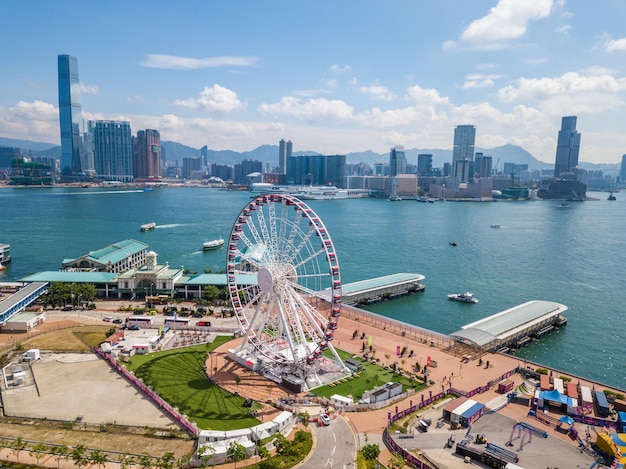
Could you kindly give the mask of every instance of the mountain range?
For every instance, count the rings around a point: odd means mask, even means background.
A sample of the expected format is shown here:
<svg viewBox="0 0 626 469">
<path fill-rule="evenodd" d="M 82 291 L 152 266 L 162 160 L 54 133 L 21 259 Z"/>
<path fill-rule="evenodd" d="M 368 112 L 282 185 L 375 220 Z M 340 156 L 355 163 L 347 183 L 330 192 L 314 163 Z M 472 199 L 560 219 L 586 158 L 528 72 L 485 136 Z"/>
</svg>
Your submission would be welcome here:
<svg viewBox="0 0 626 469">
<path fill-rule="evenodd" d="M 276 166 L 278 162 L 278 145 L 269 145 L 265 144 L 250 151 L 239 152 L 231 150 L 207 150 L 208 163 L 228 164 L 232 165 L 246 159 L 261 161 L 264 166 Z M 553 168 L 553 163 L 544 162 L 537 159 L 522 147 L 510 144 L 489 149 L 475 148 L 475 152 L 481 152 L 493 158 L 493 165 L 495 169 L 501 170 L 504 163 L 527 164 L 529 169 L 548 169 Z M 21 148 L 24 155 L 61 157 L 61 147 L 51 143 L 22 140 L 0 137 L 0 146 L 9 146 Z M 200 150 L 177 142 L 169 141 L 161 141 L 165 161 L 182 163 L 182 157 L 200 157 Z M 409 164 L 417 164 L 417 154 L 433 154 L 432 167 L 442 167 L 444 163 L 452 161 L 452 150 L 442 149 L 406 149 L 405 153 Z M 377 153 L 368 149 L 368 151 L 347 153 L 346 158 L 347 163 L 366 163 L 372 165 L 378 162 L 389 162 L 389 153 Z M 601 170 L 607 175 L 619 173 L 621 164 L 598 164 L 581 162 L 580 166 L 587 170 Z M 312 151 L 293 152 L 293 156 L 320 154 Z"/>
</svg>

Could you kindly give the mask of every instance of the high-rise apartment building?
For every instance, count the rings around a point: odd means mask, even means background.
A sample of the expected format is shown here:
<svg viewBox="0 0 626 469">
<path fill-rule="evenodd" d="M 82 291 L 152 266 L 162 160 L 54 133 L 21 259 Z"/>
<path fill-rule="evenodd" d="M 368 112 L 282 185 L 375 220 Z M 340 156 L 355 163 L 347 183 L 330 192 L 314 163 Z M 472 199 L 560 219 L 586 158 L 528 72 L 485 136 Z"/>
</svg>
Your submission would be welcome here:
<svg viewBox="0 0 626 469">
<path fill-rule="evenodd" d="M 134 144 L 133 146 L 135 178 L 143 180 L 160 180 L 162 176 L 161 167 L 161 157 L 160 134 L 158 130 L 149 129 L 137 131 L 137 137 L 133 140 Z"/>
<path fill-rule="evenodd" d="M 432 176 L 432 162 L 433 154 L 418 154 L 417 165 L 417 172 L 418 176 Z"/>
<path fill-rule="evenodd" d="M 305 155 L 290 158 L 288 161 L 287 176 L 287 180 L 288 184 L 321 186 L 326 185 L 333 185 L 342 188 L 344 187 L 346 171 L 346 155 Z"/>
<path fill-rule="evenodd" d="M 68 55 L 58 55 L 58 81 L 59 115 L 62 154 L 61 159 L 61 178 L 67 180 L 76 180 L 84 177 L 85 171 L 92 168 L 87 167 L 85 160 L 84 139 L 84 126 L 82 113 L 81 96 L 77 60 L 76 58 Z"/>
<path fill-rule="evenodd" d="M 131 182 L 134 180 L 133 157 L 133 149 L 130 122 L 124 121 L 104 121 L 89 122 L 89 129 L 93 136 L 94 146 L 94 158 L 95 162 L 96 176 L 100 179 L 112 181 Z"/>
<path fill-rule="evenodd" d="M 461 182 L 468 182 L 468 179 L 470 172 L 468 163 L 458 163 L 461 162 L 472 162 L 474 158 L 476 128 L 472 125 L 460 125 L 455 127 L 453 147 L 453 159 L 452 163 L 453 177 L 459 178 Z"/>
<path fill-rule="evenodd" d="M 279 143 L 279 169 L 278 174 L 286 174 L 287 170 L 287 164 L 288 158 L 292 157 L 292 153 L 293 147 L 292 143 L 290 140 L 286 142 L 284 139 L 281 139 Z"/>
<path fill-rule="evenodd" d="M 391 178 L 400 174 L 406 174 L 407 170 L 407 162 L 405 152 L 403 146 L 396 146 L 390 150 L 390 159 L 389 163 L 390 173 Z"/>
<path fill-rule="evenodd" d="M 558 133 L 556 156 L 555 162 L 554 177 L 559 178 L 576 179 L 574 174 L 578 164 L 581 134 L 576 130 L 577 116 L 567 116 L 562 118 L 561 130 Z"/>
<path fill-rule="evenodd" d="M 620 172 L 620 181 L 622 184 L 625 180 L 626 182 L 626 155 L 625 153 L 622 157 Z"/>
</svg>

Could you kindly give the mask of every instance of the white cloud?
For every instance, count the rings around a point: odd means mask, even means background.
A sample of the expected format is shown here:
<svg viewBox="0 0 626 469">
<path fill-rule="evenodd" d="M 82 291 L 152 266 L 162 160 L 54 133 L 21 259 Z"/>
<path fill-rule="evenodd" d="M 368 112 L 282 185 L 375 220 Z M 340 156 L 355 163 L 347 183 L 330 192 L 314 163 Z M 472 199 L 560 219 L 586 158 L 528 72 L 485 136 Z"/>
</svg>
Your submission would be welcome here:
<svg viewBox="0 0 626 469">
<path fill-rule="evenodd" d="M 146 58 L 140 62 L 140 66 L 152 68 L 187 70 L 233 66 L 244 67 L 249 67 L 255 65 L 258 61 L 258 57 L 232 56 L 222 56 L 203 58 L 195 58 L 158 54 L 148 54 Z"/>
<path fill-rule="evenodd" d="M 80 89 L 83 94 L 95 95 L 99 95 L 99 86 L 97 85 L 88 85 L 81 82 L 80 85 Z"/>
<path fill-rule="evenodd" d="M 371 99 L 376 100 L 391 100 L 395 98 L 395 94 L 386 87 L 381 85 L 375 85 L 371 86 L 363 86 L 359 88 L 359 92 L 370 96 Z"/>
<path fill-rule="evenodd" d="M 530 21 L 541 19 L 549 16 L 554 5 L 554 0 L 500 0 L 496 6 L 491 8 L 486 16 L 473 21 L 463 32 L 461 36 L 462 41 L 477 46 L 496 43 L 522 37 L 527 32 L 527 26 Z"/>
<path fill-rule="evenodd" d="M 418 85 L 414 85 L 406 90 L 405 98 L 415 102 L 420 105 L 426 105 L 430 106 L 439 105 L 450 105 L 449 98 L 440 96 L 439 92 L 435 89 L 431 88 L 423 88 Z"/>
<path fill-rule="evenodd" d="M 20 101 L 14 106 L 6 108 L 0 107 L 0 135 L 8 135 L 14 138 L 50 142 L 54 143 L 60 141 L 58 108 L 52 104 L 39 100 L 31 102 Z"/>
<path fill-rule="evenodd" d="M 572 97 L 573 94 L 594 93 L 606 93 L 614 95 L 621 91 L 626 90 L 626 78 L 616 78 L 605 73 L 598 75 L 583 75 L 576 72 L 569 72 L 557 78 L 535 78 L 531 79 L 521 78 L 517 81 L 517 85 L 510 85 L 500 89 L 497 96 L 504 102 L 514 102 L 530 100 L 539 101 L 558 95 L 564 95 Z"/>
<path fill-rule="evenodd" d="M 340 73 L 347 72 L 351 70 L 351 68 L 349 65 L 341 66 L 337 64 L 333 64 L 330 68 L 330 70 L 334 73 Z"/>
<path fill-rule="evenodd" d="M 563 25 L 554 31 L 560 34 L 568 35 L 571 28 L 571 25 Z"/>
<path fill-rule="evenodd" d="M 353 107 L 340 100 L 330 100 L 322 98 L 303 100 L 299 98 L 291 96 L 285 96 L 277 103 L 271 104 L 263 103 L 257 108 L 260 113 L 264 114 L 293 117 L 309 122 L 322 121 L 328 119 L 341 121 L 353 118 Z"/>
<path fill-rule="evenodd" d="M 605 43 L 605 50 L 608 52 L 622 51 L 626 51 L 626 38 L 620 38 L 622 39 L 611 40 L 607 40 Z"/>
<path fill-rule="evenodd" d="M 501 75 L 491 74 L 486 75 L 478 73 L 473 73 L 466 76 L 465 82 L 463 85 L 463 89 L 478 89 L 492 87 L 495 85 L 495 80 L 501 78 Z"/>
<path fill-rule="evenodd" d="M 186 107 L 192 109 L 202 109 L 210 112 L 227 113 L 244 108 L 245 104 L 238 99 L 237 94 L 233 91 L 214 83 L 212 87 L 205 86 L 199 94 L 198 98 L 188 98 L 181 100 L 176 100 L 172 103 L 177 106 Z"/>
</svg>

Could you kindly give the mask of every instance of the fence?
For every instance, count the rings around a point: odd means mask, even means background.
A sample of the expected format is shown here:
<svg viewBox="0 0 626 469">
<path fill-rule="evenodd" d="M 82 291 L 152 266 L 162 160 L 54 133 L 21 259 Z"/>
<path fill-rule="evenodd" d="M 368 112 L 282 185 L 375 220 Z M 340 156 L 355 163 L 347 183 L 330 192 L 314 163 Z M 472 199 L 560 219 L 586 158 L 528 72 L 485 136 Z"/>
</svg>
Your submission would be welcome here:
<svg viewBox="0 0 626 469">
<path fill-rule="evenodd" d="M 380 329 L 386 330 L 401 336 L 406 337 L 442 349 L 451 347 L 453 341 L 449 336 L 418 327 L 401 321 L 389 318 L 351 306 L 342 305 L 342 316 L 367 325 L 372 325 Z"/>
<path fill-rule="evenodd" d="M 183 428 L 195 436 L 197 436 L 199 431 L 197 427 L 190 422 L 175 409 L 165 401 L 155 392 L 136 377 L 125 368 L 117 363 L 113 357 L 105 353 L 97 347 L 92 348 L 97 354 L 98 356 L 106 361 L 117 371 L 133 385 L 147 396 L 162 410 L 166 412 L 171 418 Z"/>
</svg>

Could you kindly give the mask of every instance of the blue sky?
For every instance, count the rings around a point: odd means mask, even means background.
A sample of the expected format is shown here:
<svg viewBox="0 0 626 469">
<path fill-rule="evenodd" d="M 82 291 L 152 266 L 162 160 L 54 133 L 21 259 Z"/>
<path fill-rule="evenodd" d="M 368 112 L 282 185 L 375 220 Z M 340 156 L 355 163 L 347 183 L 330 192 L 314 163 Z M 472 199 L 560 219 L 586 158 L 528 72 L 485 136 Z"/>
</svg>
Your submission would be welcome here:
<svg viewBox="0 0 626 469">
<path fill-rule="evenodd" d="M 523 146 L 541 161 L 553 162 L 561 116 L 577 114 L 582 139 L 580 161 L 616 163 L 626 151 L 626 2 L 622 0 L 530 0 L 268 1 L 149 1 L 65 2 L 5 0 L 0 3 L 2 72 L 0 76 L 0 136 L 58 143 L 57 54 L 69 54 L 78 57 L 84 118 L 130 120 L 133 131 L 156 127 L 163 138 L 199 147 L 245 151 L 263 144 L 276 144 L 282 138 L 292 140 L 295 151 L 310 150 L 330 154 L 370 150 L 383 153 L 396 144 L 411 148 L 451 148 L 455 125 L 472 124 L 477 127 L 476 145 L 488 148 L 510 143 Z"/>
</svg>

